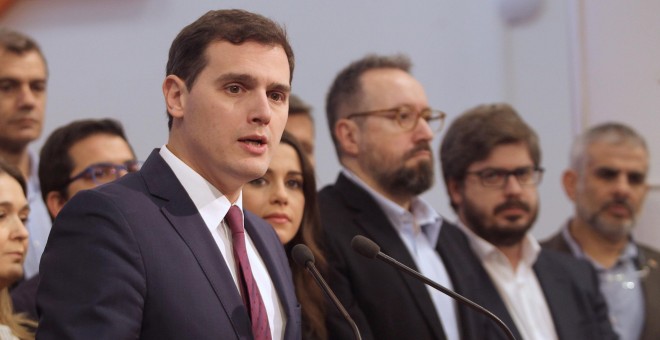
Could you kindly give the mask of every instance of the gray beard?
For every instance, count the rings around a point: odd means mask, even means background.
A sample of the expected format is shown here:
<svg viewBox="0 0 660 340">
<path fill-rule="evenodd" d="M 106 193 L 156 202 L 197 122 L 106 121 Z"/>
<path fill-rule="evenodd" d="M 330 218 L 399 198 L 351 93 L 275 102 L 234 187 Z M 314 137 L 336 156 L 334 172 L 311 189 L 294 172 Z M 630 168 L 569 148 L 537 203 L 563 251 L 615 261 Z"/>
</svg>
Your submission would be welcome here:
<svg viewBox="0 0 660 340">
<path fill-rule="evenodd" d="M 409 195 L 416 196 L 428 190 L 433 184 L 434 179 L 433 166 L 431 161 L 424 161 L 413 167 L 401 167 L 392 172 L 388 173 L 376 172 L 374 177 L 379 184 L 388 192 L 398 196 L 402 195 L 405 196 Z"/>
</svg>

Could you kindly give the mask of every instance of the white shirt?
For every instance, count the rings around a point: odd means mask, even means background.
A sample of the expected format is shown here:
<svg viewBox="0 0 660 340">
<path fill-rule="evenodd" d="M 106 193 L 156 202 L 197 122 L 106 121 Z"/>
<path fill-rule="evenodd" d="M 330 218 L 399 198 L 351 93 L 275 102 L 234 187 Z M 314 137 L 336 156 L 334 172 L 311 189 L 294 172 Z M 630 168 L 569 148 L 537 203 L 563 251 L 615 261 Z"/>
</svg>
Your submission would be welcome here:
<svg viewBox="0 0 660 340">
<path fill-rule="evenodd" d="M 160 150 L 160 154 L 173 171 L 177 178 L 185 189 L 192 200 L 214 239 L 230 271 L 238 292 L 240 294 L 239 282 L 232 247 L 232 239 L 231 232 L 224 221 L 225 216 L 232 204 L 227 197 L 191 168 L 177 157 L 164 145 Z M 272 339 L 283 339 L 286 319 L 279 297 L 265 265 L 246 229 L 246 250 L 252 271 L 267 312 Z M 242 203 L 242 192 L 235 203 L 243 212 Z"/>
<path fill-rule="evenodd" d="M 14 335 L 9 327 L 5 325 L 0 324 L 0 340 L 19 340 L 19 338 Z"/>
<path fill-rule="evenodd" d="M 343 174 L 357 185 L 367 191 L 382 208 L 390 222 L 394 227 L 414 261 L 419 271 L 425 276 L 447 288 L 452 290 L 452 284 L 441 257 L 435 250 L 442 222 L 441 218 L 429 204 L 418 198 L 414 198 L 411 203 L 411 212 L 404 209 L 400 206 L 376 192 L 349 170 L 344 167 Z M 427 285 L 425 285 L 441 321 L 447 339 L 452 340 L 460 339 L 456 307 L 456 302 L 450 297 Z"/>
<path fill-rule="evenodd" d="M 471 248 L 480 260 L 493 282 L 505 304 L 522 338 L 528 340 L 547 340 L 558 339 L 552 316 L 544 295 L 533 268 L 541 248 L 537 241 L 529 233 L 522 239 L 522 258 L 517 267 L 513 268 L 507 257 L 496 247 L 473 232 L 459 221 L 458 225 L 468 237 Z"/>
<path fill-rule="evenodd" d="M 24 274 L 26 280 L 38 273 L 40 260 L 44 250 L 52 225 L 49 213 L 42 197 L 39 178 L 38 177 L 38 169 L 39 157 L 34 153 L 29 151 L 30 163 L 30 175 L 27 181 L 27 195 L 30 211 L 27 221 L 25 225 L 29 233 L 28 241 L 29 245 L 24 264 Z"/>
</svg>

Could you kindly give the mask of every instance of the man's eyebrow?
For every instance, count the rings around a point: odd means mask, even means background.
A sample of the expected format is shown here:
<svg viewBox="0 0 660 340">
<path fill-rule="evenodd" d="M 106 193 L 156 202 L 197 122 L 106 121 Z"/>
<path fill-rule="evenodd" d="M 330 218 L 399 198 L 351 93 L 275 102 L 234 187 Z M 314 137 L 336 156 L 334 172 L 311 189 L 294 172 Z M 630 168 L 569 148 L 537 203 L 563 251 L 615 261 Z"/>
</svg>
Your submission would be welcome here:
<svg viewBox="0 0 660 340">
<path fill-rule="evenodd" d="M 287 93 L 287 94 L 291 92 L 291 86 L 284 84 L 277 83 L 273 83 L 267 88 L 271 91 L 278 91 L 282 92 Z"/>
<path fill-rule="evenodd" d="M 220 75 L 216 80 L 217 83 L 228 83 L 235 82 L 243 84 L 247 86 L 251 86 L 257 82 L 256 78 L 248 74 L 240 73 L 228 73 Z"/>
</svg>

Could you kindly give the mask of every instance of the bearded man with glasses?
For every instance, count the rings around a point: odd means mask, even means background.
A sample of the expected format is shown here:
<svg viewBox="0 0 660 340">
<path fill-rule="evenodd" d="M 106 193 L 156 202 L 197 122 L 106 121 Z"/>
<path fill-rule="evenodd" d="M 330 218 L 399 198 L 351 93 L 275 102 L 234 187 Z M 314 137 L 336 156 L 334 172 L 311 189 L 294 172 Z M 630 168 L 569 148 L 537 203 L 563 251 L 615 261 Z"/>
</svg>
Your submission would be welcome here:
<svg viewBox="0 0 660 340">
<path fill-rule="evenodd" d="M 130 172 L 136 172 L 139 168 L 140 164 L 137 160 L 120 123 L 112 119 L 90 120 L 74 121 L 53 131 L 42 147 L 40 154 L 39 173 L 42 197 L 48 209 L 51 219 L 55 218 L 70 198 L 80 191 L 93 188 L 99 185 L 110 182 Z M 39 273 L 33 277 L 19 284 L 11 293 L 15 311 L 25 313 L 31 318 L 38 320 L 36 312 L 36 291 L 40 277 Z"/>
<path fill-rule="evenodd" d="M 318 195 L 329 266 L 329 283 L 356 323 L 364 339 L 484 339 L 473 334 L 485 321 L 474 312 L 457 305 L 447 296 L 391 268 L 369 261 L 352 250 L 350 244 L 354 235 L 363 235 L 378 243 L 384 252 L 447 287 L 457 286 L 452 277 L 460 268 L 446 266 L 446 259 L 454 256 L 456 248 L 467 247 L 465 238 L 456 227 L 448 223 L 426 202 L 418 196 L 433 186 L 434 175 L 431 142 L 443 125 L 445 114 L 430 107 L 422 84 L 410 74 L 411 63 L 407 57 L 370 55 L 352 63 L 338 74 L 328 94 L 326 106 L 328 122 L 339 160 L 343 168 L 335 183 L 322 189 Z M 327 306 L 328 328 L 331 339 L 348 339 L 353 337 L 352 330 L 333 306 Z"/>
<path fill-rule="evenodd" d="M 598 280 L 594 271 L 588 263 L 551 250 L 542 250 L 539 244 L 529 232 L 535 222 L 539 208 L 538 185 L 542 179 L 541 152 L 537 135 L 508 104 L 492 104 L 478 106 L 462 114 L 450 125 L 441 145 L 440 155 L 443 174 L 452 207 L 459 218 L 458 225 L 469 240 L 469 246 L 462 249 L 462 253 L 447 260 L 462 268 L 460 282 L 457 291 L 493 312 L 511 329 L 517 339 L 537 340 L 566 339 L 617 339 L 608 320 L 606 303 L 598 288 Z M 483 339 L 503 339 L 495 330 L 484 330 Z"/>
</svg>

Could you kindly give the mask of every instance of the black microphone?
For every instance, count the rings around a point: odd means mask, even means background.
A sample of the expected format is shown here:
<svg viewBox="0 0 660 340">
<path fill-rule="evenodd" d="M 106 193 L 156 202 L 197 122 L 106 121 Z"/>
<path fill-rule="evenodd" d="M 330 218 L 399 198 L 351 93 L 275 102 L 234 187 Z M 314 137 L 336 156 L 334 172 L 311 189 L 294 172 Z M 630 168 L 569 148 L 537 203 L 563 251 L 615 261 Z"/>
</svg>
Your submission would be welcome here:
<svg viewBox="0 0 660 340">
<path fill-rule="evenodd" d="M 314 256 L 310 249 L 305 244 L 296 244 L 292 250 L 292 257 L 297 264 L 306 268 L 327 296 L 333 302 L 335 306 L 350 325 L 354 333 L 356 339 L 361 340 L 361 336 L 356 324 L 334 293 L 315 266 L 315 261 Z"/>
<path fill-rule="evenodd" d="M 504 322 L 491 312 L 478 304 L 459 294 L 435 282 L 409 267 L 401 263 L 380 251 L 380 247 L 374 242 L 368 238 L 361 235 L 356 235 L 351 242 L 351 247 L 359 254 L 371 259 L 377 258 L 385 262 L 395 268 L 417 279 L 451 297 L 457 301 L 470 307 L 482 313 L 496 322 L 497 324 L 504 332 L 510 340 L 515 340 L 515 337 L 511 331 Z"/>
</svg>

